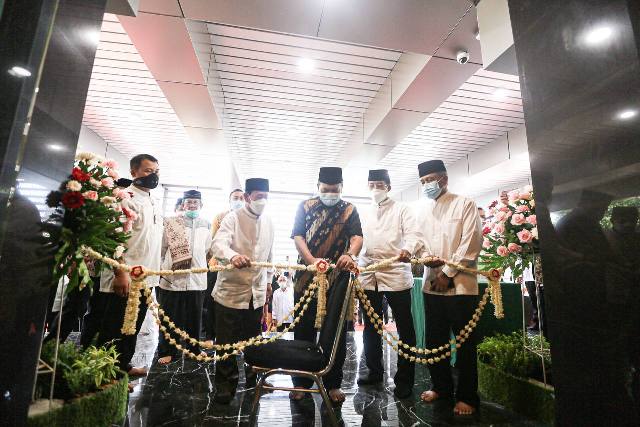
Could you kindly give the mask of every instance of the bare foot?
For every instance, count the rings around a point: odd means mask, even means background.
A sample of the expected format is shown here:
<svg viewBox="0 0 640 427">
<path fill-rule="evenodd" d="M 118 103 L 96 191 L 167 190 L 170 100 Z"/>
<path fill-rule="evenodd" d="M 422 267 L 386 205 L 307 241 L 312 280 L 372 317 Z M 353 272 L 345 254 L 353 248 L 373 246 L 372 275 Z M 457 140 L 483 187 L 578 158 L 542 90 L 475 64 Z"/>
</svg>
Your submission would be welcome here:
<svg viewBox="0 0 640 427">
<path fill-rule="evenodd" d="M 455 405 L 454 410 L 453 410 L 455 415 L 471 415 L 475 413 L 476 409 L 472 406 L 468 404 L 461 401 L 458 401 Z"/>
<path fill-rule="evenodd" d="M 339 389 L 330 389 L 328 393 L 329 397 L 334 404 L 342 404 L 345 400 L 346 397 L 342 390 L 338 388 Z"/>
<path fill-rule="evenodd" d="M 143 367 L 142 368 L 138 367 L 133 367 L 128 371 L 128 375 L 131 377 L 139 376 L 143 376 L 147 375 L 147 369 Z"/>
<path fill-rule="evenodd" d="M 436 400 L 440 397 L 438 393 L 432 390 L 427 390 L 429 391 L 424 391 L 421 395 L 421 400 L 428 403 L 434 402 Z"/>
<path fill-rule="evenodd" d="M 303 400 L 306 396 L 306 393 L 302 391 L 291 391 L 289 394 L 289 398 L 294 401 L 299 401 Z"/>
<path fill-rule="evenodd" d="M 158 364 L 163 365 L 165 365 L 171 363 L 172 359 L 172 356 L 165 356 L 158 359 Z"/>
</svg>

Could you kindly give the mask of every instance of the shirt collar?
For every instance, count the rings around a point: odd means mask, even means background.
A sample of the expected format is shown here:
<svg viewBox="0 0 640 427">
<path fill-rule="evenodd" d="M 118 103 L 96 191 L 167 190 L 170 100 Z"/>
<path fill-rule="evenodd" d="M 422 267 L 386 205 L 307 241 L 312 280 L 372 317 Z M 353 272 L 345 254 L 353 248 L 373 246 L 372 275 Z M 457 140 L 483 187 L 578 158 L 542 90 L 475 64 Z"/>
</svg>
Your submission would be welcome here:
<svg viewBox="0 0 640 427">
<path fill-rule="evenodd" d="M 389 197 L 386 198 L 386 199 L 376 205 L 379 207 L 385 207 L 389 206 L 395 202 Z"/>
<path fill-rule="evenodd" d="M 256 215 L 250 211 L 246 205 L 239 209 L 239 211 L 243 211 L 246 215 L 253 219 L 257 220 L 261 217 L 260 216 Z"/>
<path fill-rule="evenodd" d="M 138 194 L 137 195 L 150 197 L 150 192 L 144 191 L 133 185 L 131 185 L 125 190 L 134 194 Z"/>
</svg>

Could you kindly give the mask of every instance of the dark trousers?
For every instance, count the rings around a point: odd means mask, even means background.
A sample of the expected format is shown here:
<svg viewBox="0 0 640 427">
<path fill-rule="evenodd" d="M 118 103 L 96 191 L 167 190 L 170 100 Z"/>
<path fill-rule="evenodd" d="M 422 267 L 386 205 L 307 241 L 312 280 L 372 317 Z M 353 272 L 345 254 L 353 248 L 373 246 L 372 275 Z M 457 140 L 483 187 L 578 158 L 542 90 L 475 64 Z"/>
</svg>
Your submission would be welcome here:
<svg viewBox="0 0 640 427">
<path fill-rule="evenodd" d="M 339 332 L 342 333 L 336 355 L 335 362 L 332 368 L 323 378 L 323 382 L 327 390 L 337 389 L 341 387 L 343 375 L 343 367 L 346 356 L 346 338 L 347 322 L 345 322 L 343 329 Z M 297 325 L 294 331 L 294 339 L 312 342 L 316 343 L 316 337 L 315 320 L 317 309 L 317 299 L 313 298 L 304 314 Z M 329 301 L 335 289 L 341 286 L 347 286 L 350 277 L 349 272 L 342 272 L 337 277 L 328 291 L 326 300 Z M 312 379 L 301 377 L 293 377 L 292 381 L 295 387 L 311 388 L 314 383 Z M 296 304 L 302 298 L 303 293 L 294 292 L 294 299 Z"/>
<path fill-rule="evenodd" d="M 61 343 L 65 342 L 70 333 L 80 324 L 87 310 L 89 300 L 91 293 L 91 286 L 87 285 L 81 291 L 78 288 L 71 290 L 67 296 L 63 296 L 64 300 L 62 311 L 54 315 L 49 327 L 49 333 L 42 343 L 45 343 L 56 338 L 58 327 L 58 323 L 60 323 L 60 334 L 59 338 Z"/>
<path fill-rule="evenodd" d="M 202 323 L 204 327 L 204 335 L 206 340 L 215 340 L 215 304 L 212 295 L 211 295 L 217 279 L 217 272 L 207 272 L 207 289 L 204 296 L 202 315 Z"/>
<path fill-rule="evenodd" d="M 135 352 L 137 337 L 146 315 L 147 309 L 146 298 L 140 290 L 140 296 L 139 311 L 136 324 L 136 333 L 133 335 L 125 335 L 121 333 L 125 311 L 127 303 L 127 297 L 121 297 L 113 293 L 97 292 L 90 298 L 89 323 L 91 331 L 83 331 L 82 344 L 86 346 L 90 344 L 93 339 L 93 335 L 97 334 L 96 346 L 101 346 L 111 341 L 113 341 L 119 354 L 118 359 L 118 366 L 127 373 L 131 368 L 130 362 Z"/>
<path fill-rule="evenodd" d="M 415 346 L 416 338 L 411 311 L 411 289 L 400 291 L 388 292 L 364 291 L 376 313 L 380 316 L 383 309 L 383 298 L 385 297 L 393 312 L 400 340 L 411 346 Z M 382 361 L 382 339 L 370 321 L 369 316 L 365 314 L 364 319 L 365 324 L 363 336 L 365 359 L 371 376 L 382 376 L 384 372 Z M 415 364 L 398 355 L 397 371 L 393 381 L 397 384 L 402 383 L 412 386 L 415 378 Z M 414 354 L 406 351 L 410 356 Z"/>
<path fill-rule="evenodd" d="M 282 323 L 281 325 L 277 327 L 277 331 L 280 332 L 281 332 L 291 324 L 289 323 Z"/>
<path fill-rule="evenodd" d="M 456 336 L 472 317 L 477 306 L 478 296 L 465 295 L 449 296 L 424 294 L 426 322 L 426 348 L 436 348 L 447 344 L 450 340 L 451 330 Z M 477 407 L 479 403 L 477 388 L 478 379 L 477 372 L 477 340 L 475 330 L 457 351 L 456 360 L 456 367 L 458 371 L 458 387 L 454 394 L 454 386 L 449 357 L 429 367 L 433 388 L 441 397 L 453 397 L 470 405 Z"/>
<path fill-rule="evenodd" d="M 196 290 L 186 291 L 171 291 L 156 287 L 156 294 L 161 307 L 173 322 L 181 329 L 188 333 L 191 338 L 200 339 L 202 308 L 205 291 Z M 181 355 L 175 347 L 169 344 L 163 333 L 159 332 L 158 357 L 170 356 L 175 357 Z M 197 355 L 200 351 L 199 346 L 190 344 L 188 341 L 183 341 L 179 335 L 173 331 L 169 331 L 170 336 L 189 350 Z"/>
<path fill-rule="evenodd" d="M 215 302 L 216 332 L 216 344 L 231 344 L 242 340 L 246 340 L 261 334 L 261 325 L 262 307 L 254 308 L 251 301 L 249 309 L 236 309 L 227 307 Z M 228 359 L 216 362 L 216 369 L 215 382 L 217 390 L 225 389 L 235 391 L 238 383 L 238 368 L 236 357 L 233 356 Z M 245 372 L 247 379 L 256 377 L 246 365 Z M 218 354 L 223 355 L 225 351 L 219 351 Z"/>
</svg>

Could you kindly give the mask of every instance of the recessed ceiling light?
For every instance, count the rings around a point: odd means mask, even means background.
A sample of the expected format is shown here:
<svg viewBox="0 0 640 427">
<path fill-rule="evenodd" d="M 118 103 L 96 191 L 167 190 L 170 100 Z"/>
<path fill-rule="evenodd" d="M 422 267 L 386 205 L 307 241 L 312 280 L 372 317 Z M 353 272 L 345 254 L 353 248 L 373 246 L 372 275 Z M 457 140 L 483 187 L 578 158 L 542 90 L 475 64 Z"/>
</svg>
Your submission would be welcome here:
<svg viewBox="0 0 640 427">
<path fill-rule="evenodd" d="M 622 120 L 628 120 L 634 117 L 638 114 L 638 111 L 636 110 L 624 110 L 617 115 L 618 118 Z"/>
<path fill-rule="evenodd" d="M 62 145 L 58 144 L 48 144 L 48 148 L 53 151 L 60 151 L 64 150 L 64 147 Z"/>
<path fill-rule="evenodd" d="M 586 32 L 584 39 L 587 44 L 593 46 L 601 44 L 607 40 L 613 35 L 613 31 L 612 27 L 606 25 L 603 25 L 593 28 Z"/>
<path fill-rule="evenodd" d="M 8 73 L 13 76 L 18 77 L 27 77 L 31 76 L 31 72 L 27 69 L 23 67 L 19 66 L 13 66 L 12 68 L 8 70 Z"/>
<path fill-rule="evenodd" d="M 506 98 L 507 94 L 507 90 L 503 88 L 498 88 L 492 93 L 492 97 L 500 99 Z"/>
<path fill-rule="evenodd" d="M 298 61 L 298 67 L 300 71 L 304 73 L 308 73 L 312 72 L 315 68 L 315 63 L 312 59 L 308 58 L 300 58 Z"/>
</svg>

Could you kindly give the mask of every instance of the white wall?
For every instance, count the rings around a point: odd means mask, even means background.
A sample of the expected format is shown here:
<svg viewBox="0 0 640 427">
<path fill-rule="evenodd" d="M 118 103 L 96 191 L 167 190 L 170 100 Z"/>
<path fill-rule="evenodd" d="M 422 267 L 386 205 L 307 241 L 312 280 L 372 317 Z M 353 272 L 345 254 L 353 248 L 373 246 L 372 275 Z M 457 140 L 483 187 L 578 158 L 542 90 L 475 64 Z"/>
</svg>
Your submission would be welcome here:
<svg viewBox="0 0 640 427">
<path fill-rule="evenodd" d="M 129 170 L 129 158 L 110 146 L 98 135 L 93 131 L 84 125 L 82 125 L 78 142 L 77 152 L 91 152 L 107 158 L 115 160 L 119 165 L 119 172 L 122 177 L 130 177 Z"/>
</svg>

